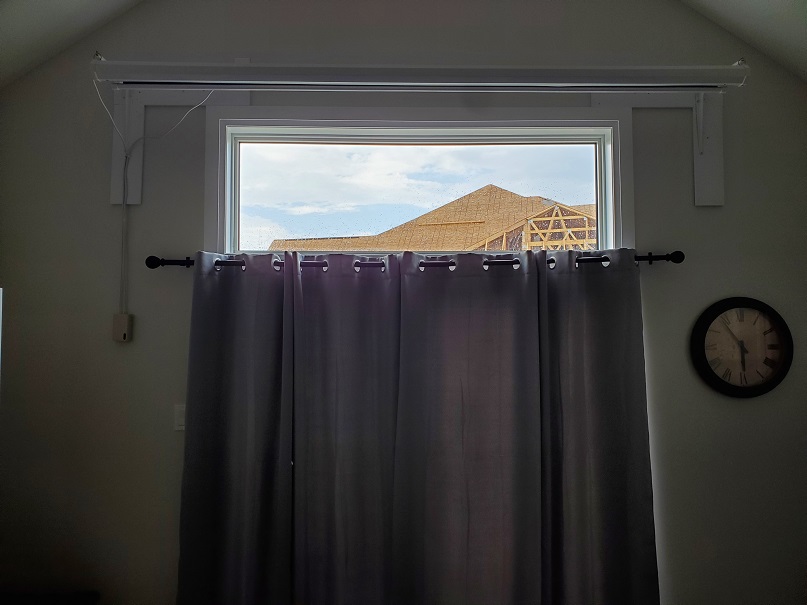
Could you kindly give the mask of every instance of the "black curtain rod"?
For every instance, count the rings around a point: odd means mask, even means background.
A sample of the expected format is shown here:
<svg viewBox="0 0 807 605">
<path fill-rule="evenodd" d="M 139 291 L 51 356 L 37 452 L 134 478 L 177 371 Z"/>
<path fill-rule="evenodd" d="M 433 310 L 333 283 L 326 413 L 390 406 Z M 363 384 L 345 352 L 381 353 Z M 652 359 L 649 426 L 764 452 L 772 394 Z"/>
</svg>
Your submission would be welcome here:
<svg viewBox="0 0 807 605">
<path fill-rule="evenodd" d="M 646 262 L 651 265 L 655 262 L 671 262 L 678 265 L 684 261 L 686 255 L 681 251 L 674 252 L 661 255 L 655 255 L 651 252 L 646 255 L 635 255 L 635 262 Z M 166 259 L 155 256 L 148 256 L 145 262 L 146 266 L 151 269 L 167 266 L 176 266 L 191 267 L 196 262 L 188 256 L 183 259 Z M 595 255 L 582 255 L 577 257 L 576 262 L 581 263 L 610 262 L 610 258 L 606 255 L 599 254 Z M 216 268 L 227 266 L 239 266 L 245 270 L 245 261 L 238 259 L 220 259 L 213 262 Z M 420 267 L 448 267 L 457 264 L 452 260 L 440 260 L 430 261 L 420 261 Z M 513 264 L 519 259 L 497 258 L 484 260 L 485 265 Z M 327 260 L 304 260 L 300 262 L 302 267 L 328 267 Z M 377 261 L 355 261 L 355 267 L 384 267 L 385 263 L 380 260 Z M 284 266 L 284 261 L 277 259 L 272 263 L 277 266 Z M 550 259 L 546 263 L 554 265 L 554 259 Z"/>
</svg>

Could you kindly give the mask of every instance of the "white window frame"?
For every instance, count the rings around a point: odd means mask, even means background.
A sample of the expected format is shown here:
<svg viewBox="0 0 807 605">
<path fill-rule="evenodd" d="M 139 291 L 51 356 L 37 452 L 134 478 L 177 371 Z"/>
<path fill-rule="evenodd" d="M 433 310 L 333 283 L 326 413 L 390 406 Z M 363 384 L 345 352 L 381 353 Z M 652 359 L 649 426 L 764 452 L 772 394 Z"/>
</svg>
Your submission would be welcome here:
<svg viewBox="0 0 807 605">
<path fill-rule="evenodd" d="M 381 142 L 474 142 L 593 143 L 597 146 L 596 163 L 598 190 L 598 242 L 601 249 L 634 246 L 633 162 L 631 110 L 623 107 L 594 108 L 494 107 L 480 109 L 433 107 L 299 107 L 220 106 L 206 108 L 205 249 L 225 253 L 239 252 L 233 244 L 238 241 L 239 216 L 238 211 L 238 146 L 240 142 L 293 140 L 311 142 L 325 141 L 352 142 L 371 140 Z"/>
</svg>

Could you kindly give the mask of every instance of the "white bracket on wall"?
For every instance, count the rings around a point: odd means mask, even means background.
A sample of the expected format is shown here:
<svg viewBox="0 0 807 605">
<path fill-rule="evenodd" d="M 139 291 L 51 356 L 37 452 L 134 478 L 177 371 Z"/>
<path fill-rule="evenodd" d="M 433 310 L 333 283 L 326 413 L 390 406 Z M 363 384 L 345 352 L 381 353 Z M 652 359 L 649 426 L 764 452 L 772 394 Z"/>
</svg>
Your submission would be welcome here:
<svg viewBox="0 0 807 605">
<path fill-rule="evenodd" d="M 703 120 L 704 110 L 704 95 L 700 93 L 696 95 L 695 101 L 694 116 L 695 138 L 697 145 L 697 150 L 699 154 L 703 154 L 703 148 L 704 138 L 703 134 L 704 128 Z"/>
<path fill-rule="evenodd" d="M 719 92 L 700 93 L 664 93 L 660 94 L 638 93 L 613 93 L 592 95 L 592 106 L 618 106 L 636 108 L 688 108 L 692 109 L 693 144 L 694 205 L 699 206 L 723 206 L 725 196 L 724 183 L 723 136 L 723 94 Z"/>
<path fill-rule="evenodd" d="M 114 105 L 113 116 L 130 149 L 127 188 L 127 205 L 139 205 L 142 200 L 142 187 L 143 153 L 146 141 L 145 137 L 145 106 L 184 106 L 191 108 L 204 99 L 210 90 L 114 89 Z M 126 152 L 123 143 L 117 133 L 113 132 L 110 196 L 111 204 L 121 204 L 123 196 L 123 174 Z M 250 91 L 217 91 L 201 106 L 212 106 L 216 105 L 237 106 L 250 104 Z"/>
</svg>

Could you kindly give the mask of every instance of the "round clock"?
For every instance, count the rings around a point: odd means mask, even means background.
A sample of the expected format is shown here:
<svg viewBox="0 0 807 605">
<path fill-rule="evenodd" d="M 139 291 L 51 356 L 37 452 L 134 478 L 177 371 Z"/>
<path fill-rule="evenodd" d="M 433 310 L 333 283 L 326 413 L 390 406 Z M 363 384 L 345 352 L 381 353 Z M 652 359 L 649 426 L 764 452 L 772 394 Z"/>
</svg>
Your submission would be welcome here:
<svg viewBox="0 0 807 605">
<path fill-rule="evenodd" d="M 793 341 L 789 328 L 783 319 L 773 308 L 755 299 L 742 297 L 735 297 L 718 301 L 706 309 L 697 320 L 692 331 L 690 345 L 692 360 L 698 373 L 704 381 L 717 391 L 733 397 L 755 397 L 768 392 L 777 386 L 785 377 L 791 365 L 793 354 Z"/>
</svg>

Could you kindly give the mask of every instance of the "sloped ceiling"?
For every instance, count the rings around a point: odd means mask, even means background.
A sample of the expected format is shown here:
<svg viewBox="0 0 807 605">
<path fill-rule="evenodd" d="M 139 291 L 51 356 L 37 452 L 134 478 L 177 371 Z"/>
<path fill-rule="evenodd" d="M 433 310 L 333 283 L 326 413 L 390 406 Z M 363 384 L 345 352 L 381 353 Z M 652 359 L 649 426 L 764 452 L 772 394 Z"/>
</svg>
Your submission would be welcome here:
<svg viewBox="0 0 807 605">
<path fill-rule="evenodd" d="M 739 38 L 760 50 L 794 72 L 803 80 L 807 80 L 807 0 L 680 0 Z"/>
<path fill-rule="evenodd" d="M 75 42 L 143 0 L 0 0 L 0 88 L 68 47 Z M 779 62 L 807 82 L 807 0 L 679 0 L 709 19 Z"/>
<path fill-rule="evenodd" d="M 142 0 L 0 0 L 0 88 L 21 75 L 62 51 L 89 33 L 137 4 Z"/>
</svg>

